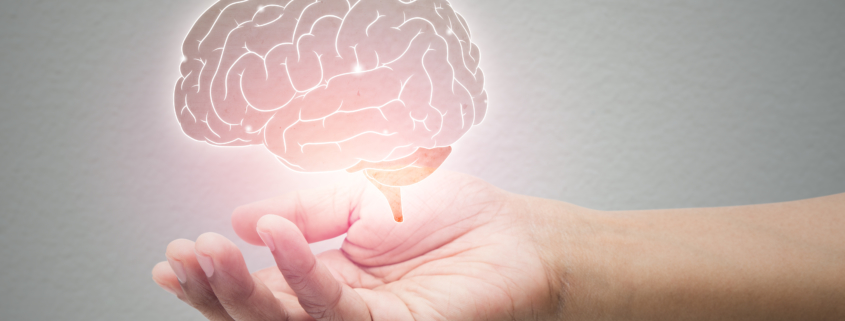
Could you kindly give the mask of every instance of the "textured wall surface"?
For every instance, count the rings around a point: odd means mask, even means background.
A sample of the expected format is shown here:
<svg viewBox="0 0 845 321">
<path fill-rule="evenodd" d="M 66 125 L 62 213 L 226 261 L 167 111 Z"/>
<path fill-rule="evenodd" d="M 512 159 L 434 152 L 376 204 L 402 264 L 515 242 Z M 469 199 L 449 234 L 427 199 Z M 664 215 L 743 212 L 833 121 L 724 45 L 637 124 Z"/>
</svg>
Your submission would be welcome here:
<svg viewBox="0 0 845 321">
<path fill-rule="evenodd" d="M 509 191 L 562 200 L 588 207 L 607 210 L 734 205 L 791 200 L 845 192 L 845 1 L 786 1 L 556 1 L 453 0 L 453 6 L 467 18 L 481 53 L 491 103 L 486 120 L 457 143 L 444 168 L 475 174 Z M 346 177 L 344 173 L 308 175 L 289 172 L 262 148 L 215 148 L 186 138 L 173 115 L 172 96 L 181 56 L 180 45 L 195 18 L 213 2 L 209 0 L 162 1 L 52 1 L 0 2 L 0 254 L 0 320 L 201 320 L 202 316 L 157 287 L 150 278 L 150 268 L 163 258 L 168 241 L 214 231 L 236 240 L 228 216 L 236 206 L 297 189 L 317 186 Z M 266 250 L 240 242 L 252 270 L 271 265 Z M 315 245 L 318 251 L 338 242 Z"/>
</svg>

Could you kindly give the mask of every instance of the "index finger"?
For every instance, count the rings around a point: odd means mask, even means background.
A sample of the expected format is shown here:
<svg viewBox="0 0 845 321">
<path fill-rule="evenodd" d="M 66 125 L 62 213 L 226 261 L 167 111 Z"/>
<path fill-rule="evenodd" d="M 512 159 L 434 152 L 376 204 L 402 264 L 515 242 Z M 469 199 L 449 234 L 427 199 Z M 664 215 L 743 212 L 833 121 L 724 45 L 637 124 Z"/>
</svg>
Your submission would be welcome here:
<svg viewBox="0 0 845 321">
<path fill-rule="evenodd" d="M 298 191 L 273 198 L 249 204 L 236 208 L 233 213 L 232 220 L 233 228 L 240 238 L 251 244 L 264 246 L 263 242 L 256 232 L 257 222 L 263 215 L 272 214 L 280 216 L 294 223 L 303 234 L 309 243 L 330 239 L 347 232 L 350 226 L 358 219 L 362 199 L 368 182 L 362 179 L 358 179 L 353 184 L 337 184 L 330 187 L 310 190 Z"/>
</svg>

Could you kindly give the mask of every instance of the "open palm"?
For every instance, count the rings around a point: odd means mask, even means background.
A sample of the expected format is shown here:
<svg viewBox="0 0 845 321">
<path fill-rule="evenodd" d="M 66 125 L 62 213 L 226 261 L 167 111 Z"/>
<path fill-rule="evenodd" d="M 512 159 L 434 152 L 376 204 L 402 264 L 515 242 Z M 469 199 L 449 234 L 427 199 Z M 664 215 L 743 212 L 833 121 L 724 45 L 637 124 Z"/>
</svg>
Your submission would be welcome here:
<svg viewBox="0 0 845 321">
<path fill-rule="evenodd" d="M 365 181 L 326 189 L 300 192 L 244 206 L 234 211 L 233 224 L 239 236 L 253 244 L 268 244 L 278 265 L 249 275 L 239 250 L 231 242 L 216 234 L 206 233 L 195 242 L 177 239 L 168 246 L 168 261 L 154 267 L 153 275 L 156 282 L 199 310 L 211 320 L 488 320 L 537 319 L 552 315 L 557 304 L 552 286 L 536 246 L 525 198 L 502 191 L 483 181 L 461 174 L 439 171 L 421 183 L 402 189 L 405 223 L 396 223 L 383 196 Z M 341 249 L 326 252 L 314 257 L 306 244 L 335 237 L 347 233 Z"/>
</svg>

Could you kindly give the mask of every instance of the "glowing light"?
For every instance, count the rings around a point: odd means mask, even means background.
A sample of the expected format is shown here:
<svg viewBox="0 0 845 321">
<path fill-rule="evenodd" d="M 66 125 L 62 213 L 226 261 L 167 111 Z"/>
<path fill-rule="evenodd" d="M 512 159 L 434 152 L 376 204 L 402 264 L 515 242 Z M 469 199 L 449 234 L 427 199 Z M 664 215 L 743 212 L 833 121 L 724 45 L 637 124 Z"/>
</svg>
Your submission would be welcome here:
<svg viewBox="0 0 845 321">
<path fill-rule="evenodd" d="M 422 180 L 448 156 L 446 150 L 473 126 L 479 124 L 486 113 L 487 97 L 479 64 L 479 53 L 464 19 L 443 0 L 386 1 L 382 0 L 295 0 L 263 1 L 217 2 L 198 20 L 186 38 L 182 59 L 182 75 L 174 97 L 177 118 L 187 136 L 217 146 L 236 146 L 263 144 L 290 169 L 303 172 L 320 172 L 358 168 L 383 191 L 401 218 L 401 205 L 396 188 Z M 423 164 L 396 168 L 397 160 L 434 159 Z M 401 172 L 412 180 L 396 176 Z"/>
</svg>

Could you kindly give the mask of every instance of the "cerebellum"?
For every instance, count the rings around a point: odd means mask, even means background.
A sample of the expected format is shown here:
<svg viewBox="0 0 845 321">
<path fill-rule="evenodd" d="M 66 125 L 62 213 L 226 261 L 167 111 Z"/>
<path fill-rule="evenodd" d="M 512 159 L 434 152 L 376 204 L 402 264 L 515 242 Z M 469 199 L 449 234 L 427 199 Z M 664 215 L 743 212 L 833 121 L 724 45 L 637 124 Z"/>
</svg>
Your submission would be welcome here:
<svg viewBox="0 0 845 321">
<path fill-rule="evenodd" d="M 306 172 L 341 170 L 355 168 L 372 170 L 368 177 L 379 185 L 377 177 L 396 176 L 395 168 L 379 168 L 416 155 L 434 155 L 446 159 L 448 147 L 484 118 L 487 106 L 483 74 L 479 66 L 479 53 L 464 19 L 452 9 L 447 1 L 435 0 L 400 1 L 396 0 L 320 0 L 260 1 L 219 1 L 200 17 L 186 38 L 183 47 L 184 59 L 175 92 L 176 113 L 185 133 L 195 139 L 222 146 L 263 144 L 291 170 Z M 389 176 L 376 171 L 394 171 Z M 405 178 L 404 183 L 419 181 Z"/>
</svg>

